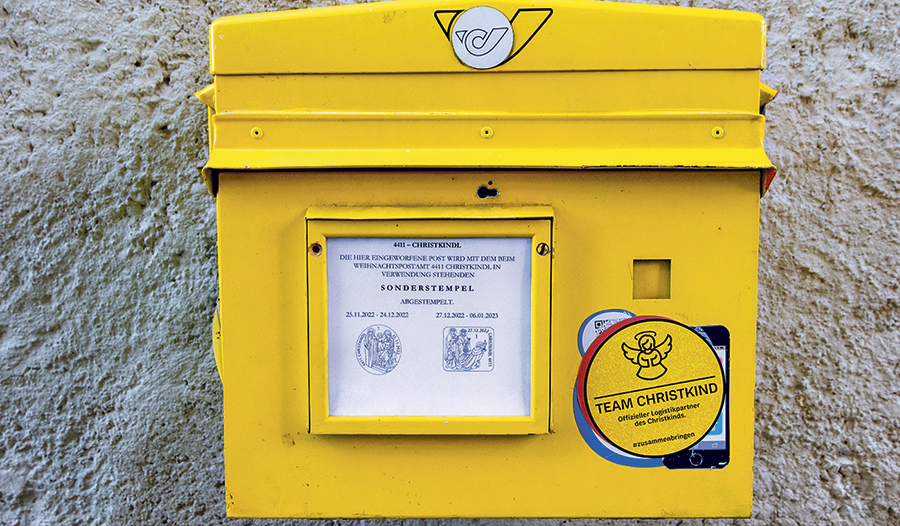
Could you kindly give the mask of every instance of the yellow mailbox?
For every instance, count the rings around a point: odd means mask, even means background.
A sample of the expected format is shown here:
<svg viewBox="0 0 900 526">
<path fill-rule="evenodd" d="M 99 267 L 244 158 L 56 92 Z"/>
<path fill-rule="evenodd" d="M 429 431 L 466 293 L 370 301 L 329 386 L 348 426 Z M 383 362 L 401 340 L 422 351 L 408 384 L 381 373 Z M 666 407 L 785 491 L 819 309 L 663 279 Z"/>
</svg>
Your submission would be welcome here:
<svg viewBox="0 0 900 526">
<path fill-rule="evenodd" d="M 220 304 L 214 325 L 216 356 L 224 388 L 227 512 L 234 517 L 651 517 L 748 516 L 751 511 L 759 200 L 776 172 L 763 151 L 764 106 L 775 93 L 759 83 L 765 55 L 765 23 L 757 14 L 580 1 L 466 3 L 454 1 L 389 2 L 221 18 L 210 26 L 212 85 L 197 94 L 209 108 L 210 159 L 202 174 L 217 203 Z"/>
</svg>

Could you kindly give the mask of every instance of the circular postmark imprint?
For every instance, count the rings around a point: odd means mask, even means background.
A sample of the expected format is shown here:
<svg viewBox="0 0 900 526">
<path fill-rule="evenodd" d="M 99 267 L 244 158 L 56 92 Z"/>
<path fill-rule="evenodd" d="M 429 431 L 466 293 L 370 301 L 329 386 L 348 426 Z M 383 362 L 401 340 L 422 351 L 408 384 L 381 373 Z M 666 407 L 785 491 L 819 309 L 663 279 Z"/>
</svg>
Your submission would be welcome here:
<svg viewBox="0 0 900 526">
<path fill-rule="evenodd" d="M 639 316 L 621 321 L 601 333 L 586 352 L 579 370 L 577 393 L 580 409 L 593 430 L 620 450 L 639 457 L 663 457 L 691 447 L 702 439 L 714 425 L 723 406 L 725 393 L 724 370 L 711 345 L 692 329 L 673 320 L 655 316 Z"/>
<path fill-rule="evenodd" d="M 368 327 L 361 332 L 357 340 L 355 349 L 357 359 L 361 367 L 368 372 L 375 375 L 384 375 L 393 370 L 399 362 L 402 350 L 400 340 L 396 333 L 387 325 L 376 324 Z"/>
</svg>

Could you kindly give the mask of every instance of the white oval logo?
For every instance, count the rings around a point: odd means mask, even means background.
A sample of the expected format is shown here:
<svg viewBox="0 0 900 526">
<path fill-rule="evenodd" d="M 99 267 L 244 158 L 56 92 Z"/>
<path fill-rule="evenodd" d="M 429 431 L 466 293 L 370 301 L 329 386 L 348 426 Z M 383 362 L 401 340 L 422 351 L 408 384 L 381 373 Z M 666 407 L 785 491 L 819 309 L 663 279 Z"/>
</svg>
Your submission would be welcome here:
<svg viewBox="0 0 900 526">
<path fill-rule="evenodd" d="M 493 68 L 503 63 L 509 55 L 512 49 L 514 40 L 512 27 L 508 19 L 499 11 L 491 7 L 479 6 L 467 10 L 460 15 L 454 23 L 450 33 L 453 50 L 460 61 L 467 66 L 480 70 Z"/>
</svg>

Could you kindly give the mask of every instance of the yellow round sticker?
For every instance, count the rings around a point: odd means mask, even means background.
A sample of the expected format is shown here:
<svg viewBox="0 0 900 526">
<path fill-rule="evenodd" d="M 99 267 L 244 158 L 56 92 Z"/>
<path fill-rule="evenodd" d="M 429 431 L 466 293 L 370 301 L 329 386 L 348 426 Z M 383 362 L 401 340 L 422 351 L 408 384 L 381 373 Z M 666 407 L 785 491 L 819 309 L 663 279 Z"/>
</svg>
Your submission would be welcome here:
<svg viewBox="0 0 900 526">
<path fill-rule="evenodd" d="M 715 424 L 723 405 L 725 390 L 723 368 L 714 350 L 707 341 L 687 326 L 666 318 L 651 316 L 641 316 L 623 321 L 608 329 L 597 338 L 586 352 L 579 371 L 578 384 L 579 405 L 587 420 L 602 437 L 623 451 L 640 457 L 663 457 L 691 447 L 703 438 Z"/>
</svg>

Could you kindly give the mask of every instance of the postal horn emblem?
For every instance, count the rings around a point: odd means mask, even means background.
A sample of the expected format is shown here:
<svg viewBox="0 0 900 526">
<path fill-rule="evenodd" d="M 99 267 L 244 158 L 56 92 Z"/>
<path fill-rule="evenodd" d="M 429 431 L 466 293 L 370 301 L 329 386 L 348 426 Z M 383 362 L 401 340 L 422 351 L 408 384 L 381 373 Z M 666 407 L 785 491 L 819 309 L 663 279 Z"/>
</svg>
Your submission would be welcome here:
<svg viewBox="0 0 900 526">
<path fill-rule="evenodd" d="M 436 10 L 434 16 L 445 36 L 450 42 L 453 51 L 458 60 L 466 66 L 479 70 L 492 69 L 513 59 L 534 37 L 552 15 L 552 8 L 535 8 L 519 9 L 511 19 L 495 8 L 484 6 L 479 6 L 464 10 Z"/>
</svg>

